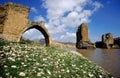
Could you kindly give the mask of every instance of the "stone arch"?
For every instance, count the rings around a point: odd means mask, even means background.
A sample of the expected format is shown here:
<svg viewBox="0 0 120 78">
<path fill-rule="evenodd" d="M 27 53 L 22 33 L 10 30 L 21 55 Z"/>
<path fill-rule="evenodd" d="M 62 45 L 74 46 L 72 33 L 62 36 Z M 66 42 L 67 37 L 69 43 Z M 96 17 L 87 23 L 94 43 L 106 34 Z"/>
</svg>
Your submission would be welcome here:
<svg viewBox="0 0 120 78">
<path fill-rule="evenodd" d="M 38 30 L 42 33 L 45 38 L 45 40 L 46 46 L 50 46 L 51 39 L 47 29 L 46 29 L 44 24 L 45 24 L 43 21 L 41 22 L 29 22 L 28 26 L 24 31 L 23 33 L 29 30 L 29 29 L 33 29 L 34 28 Z"/>
<path fill-rule="evenodd" d="M 1 4 L 0 9 L 0 22 L 1 20 L 0 25 L 0 35 L 1 35 L 9 41 L 18 42 L 19 42 L 24 32 L 30 29 L 35 28 L 38 30 L 44 35 L 46 43 L 46 46 L 50 46 L 49 45 L 51 46 L 52 42 L 53 42 L 52 39 L 51 39 L 47 29 L 46 30 L 45 23 L 43 22 L 35 22 L 29 21 L 28 16 L 29 18 L 29 9 L 30 11 L 29 7 L 28 7 L 18 4 L 13 3 L 9 2 L 11 3 L 6 3 L 6 4 L 2 6 Z"/>
</svg>

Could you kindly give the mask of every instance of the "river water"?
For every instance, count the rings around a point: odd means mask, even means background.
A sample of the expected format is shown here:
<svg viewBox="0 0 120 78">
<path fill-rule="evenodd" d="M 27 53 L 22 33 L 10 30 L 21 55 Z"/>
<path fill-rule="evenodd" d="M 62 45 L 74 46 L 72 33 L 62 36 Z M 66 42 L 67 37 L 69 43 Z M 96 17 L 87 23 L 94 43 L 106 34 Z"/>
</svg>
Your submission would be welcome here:
<svg viewBox="0 0 120 78">
<path fill-rule="evenodd" d="M 98 49 L 98 48 L 94 50 L 81 50 L 73 49 L 75 50 L 81 54 L 88 59 L 92 61 L 98 65 L 100 66 L 111 74 L 116 78 L 120 78 L 120 49 Z"/>
</svg>

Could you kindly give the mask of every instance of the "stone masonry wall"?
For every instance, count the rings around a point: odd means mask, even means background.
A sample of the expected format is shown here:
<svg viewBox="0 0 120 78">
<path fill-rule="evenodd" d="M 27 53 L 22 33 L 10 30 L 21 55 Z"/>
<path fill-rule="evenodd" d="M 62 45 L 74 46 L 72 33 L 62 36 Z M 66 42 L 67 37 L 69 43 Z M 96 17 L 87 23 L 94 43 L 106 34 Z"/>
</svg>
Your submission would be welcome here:
<svg viewBox="0 0 120 78">
<path fill-rule="evenodd" d="M 0 35 L 6 39 L 6 40 L 10 41 L 19 42 L 21 38 L 23 33 L 28 30 L 34 28 L 39 29 L 37 30 L 41 31 L 45 38 L 46 44 L 46 46 L 50 46 L 52 43 L 52 39 L 51 39 L 47 29 L 46 30 L 45 23 L 43 22 L 37 22 L 29 21 L 28 17 L 29 15 L 29 8 L 25 6 L 22 5 L 9 2 L 2 6 L 0 4 Z"/>
<path fill-rule="evenodd" d="M 27 26 L 28 22 L 29 8 L 25 7 L 21 5 L 16 4 L 18 5 L 11 3 L 9 3 L 5 5 L 6 11 L 7 9 L 7 14 L 6 18 L 8 19 L 5 20 L 4 27 L 5 31 L 3 31 L 3 36 L 7 38 L 8 39 L 10 40 L 8 41 L 19 41 L 22 34 L 21 31 L 22 33 Z"/>
<path fill-rule="evenodd" d="M 3 31 L 4 22 L 6 15 L 6 13 L 4 12 L 6 12 L 4 7 L 0 6 L 0 33 L 4 32 Z"/>
<path fill-rule="evenodd" d="M 94 44 L 89 40 L 88 35 L 88 27 L 86 23 L 82 23 L 78 28 L 77 32 L 76 33 L 76 39 L 77 37 L 76 44 L 76 48 L 81 49 L 91 49 L 96 48 Z"/>
<path fill-rule="evenodd" d="M 103 48 L 112 48 L 112 47 L 114 44 L 114 39 L 112 34 L 110 33 L 106 33 L 108 34 L 103 34 L 102 37 Z"/>
<path fill-rule="evenodd" d="M 89 41 L 88 34 L 88 27 L 86 23 L 84 23 L 81 25 L 81 29 L 82 41 Z"/>
<path fill-rule="evenodd" d="M 88 34 L 88 27 L 86 23 L 82 23 L 78 28 L 77 33 L 77 37 L 78 35 L 77 39 L 78 37 L 77 41 L 81 41 L 79 40 L 85 41 L 89 41 Z"/>
</svg>

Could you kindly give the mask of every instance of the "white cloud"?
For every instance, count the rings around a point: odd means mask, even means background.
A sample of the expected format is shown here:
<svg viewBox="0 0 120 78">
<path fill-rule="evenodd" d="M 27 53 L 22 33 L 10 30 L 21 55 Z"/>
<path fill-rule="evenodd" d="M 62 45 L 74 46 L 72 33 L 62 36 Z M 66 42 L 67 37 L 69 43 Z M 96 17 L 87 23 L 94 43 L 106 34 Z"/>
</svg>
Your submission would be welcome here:
<svg viewBox="0 0 120 78">
<path fill-rule="evenodd" d="M 76 42 L 76 33 L 74 33 L 66 32 L 66 33 L 60 36 L 60 41 L 63 42 Z"/>
<path fill-rule="evenodd" d="M 39 40 L 44 38 L 44 37 L 40 31 L 36 29 L 31 29 L 27 31 L 23 34 L 23 36 L 24 38 L 32 40 Z"/>
<path fill-rule="evenodd" d="M 43 18 L 40 14 L 39 16 L 35 16 L 34 19 L 35 22 L 45 21 L 44 16 Z"/>
<path fill-rule="evenodd" d="M 100 8 L 104 6 L 100 3 L 96 1 L 94 2 L 93 3 L 94 8 L 95 7 L 93 11 L 94 12 L 98 10 Z"/>
<path fill-rule="evenodd" d="M 35 13 L 38 13 L 37 9 L 35 7 L 31 7 L 30 10 Z"/>
<path fill-rule="evenodd" d="M 96 1 L 94 2 L 91 0 L 44 0 L 44 6 L 47 10 L 47 17 L 49 21 L 47 22 L 47 26 L 45 26 L 49 29 L 48 30 L 52 36 L 53 38 L 60 41 L 63 40 L 61 41 L 66 41 L 66 39 L 70 39 L 71 43 L 73 41 L 74 43 L 76 39 L 74 34 L 74 38 L 73 35 L 74 31 L 72 31 L 70 30 L 75 29 L 83 22 L 90 22 L 91 20 L 89 18 L 91 15 L 101 7 L 102 7 L 102 4 Z M 66 30 L 70 29 L 69 30 L 69 31 Z M 58 34 L 60 36 L 57 36 Z M 85 7 L 88 6 L 87 8 Z M 57 35 L 55 36 L 52 35 Z M 73 32 L 71 33 L 69 32 Z M 71 36 L 72 34 L 72 38 Z M 74 39 L 72 39 L 73 37 Z"/>
<path fill-rule="evenodd" d="M 81 11 L 81 8 L 82 10 L 81 5 L 82 7 L 85 2 L 88 2 L 88 0 L 46 0 L 44 4 L 44 5 L 47 9 L 48 16 L 47 14 L 48 19 L 54 19 L 58 18 L 62 16 L 67 12 L 72 11 L 75 9 L 78 10 L 80 8 Z"/>
<path fill-rule="evenodd" d="M 61 41 L 74 42 L 76 41 L 76 37 L 75 32 L 77 28 L 81 23 L 85 22 L 89 23 L 91 21 L 90 16 L 93 16 L 91 15 L 97 11 L 97 10 L 103 6 L 102 4 L 96 1 L 90 0 L 43 0 L 43 5 L 46 10 L 47 14 L 46 16 L 47 20 L 47 22 L 41 15 L 37 16 L 34 17 L 34 21 L 41 22 L 39 21 L 44 21 L 46 22 L 46 26 L 50 34 L 54 40 Z M 37 11 L 34 7 L 30 9 L 34 12 L 37 12 L 38 10 Z"/>
<path fill-rule="evenodd" d="M 64 24 L 62 25 L 55 25 L 56 22 L 50 22 L 46 24 L 46 27 L 51 35 L 55 35 L 66 32 L 66 30 Z"/>
</svg>

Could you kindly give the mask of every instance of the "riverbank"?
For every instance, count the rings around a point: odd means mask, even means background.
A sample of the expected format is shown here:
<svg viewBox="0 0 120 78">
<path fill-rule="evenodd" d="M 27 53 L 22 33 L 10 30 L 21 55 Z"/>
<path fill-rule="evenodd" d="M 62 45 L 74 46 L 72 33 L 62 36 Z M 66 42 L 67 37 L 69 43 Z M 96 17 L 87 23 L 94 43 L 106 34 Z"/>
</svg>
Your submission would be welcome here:
<svg viewBox="0 0 120 78">
<path fill-rule="evenodd" d="M 1 62 L 0 68 L 1 66 L 2 71 L 0 71 L 0 77 L 4 76 L 3 77 L 3 78 L 7 77 L 8 78 L 17 78 L 21 77 L 26 78 L 26 77 L 31 78 L 43 77 L 52 78 L 88 78 L 111 78 L 111 75 L 110 75 L 104 71 L 99 67 L 95 64 L 94 64 L 83 57 L 75 54 L 69 51 L 55 48 L 48 47 L 44 47 L 43 45 L 36 43 L 9 43 L 6 45 L 2 45 L 0 50 L 1 55 L 0 56 L 3 61 L 0 61 Z"/>
</svg>

